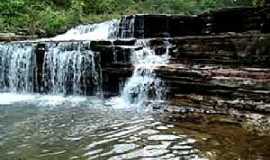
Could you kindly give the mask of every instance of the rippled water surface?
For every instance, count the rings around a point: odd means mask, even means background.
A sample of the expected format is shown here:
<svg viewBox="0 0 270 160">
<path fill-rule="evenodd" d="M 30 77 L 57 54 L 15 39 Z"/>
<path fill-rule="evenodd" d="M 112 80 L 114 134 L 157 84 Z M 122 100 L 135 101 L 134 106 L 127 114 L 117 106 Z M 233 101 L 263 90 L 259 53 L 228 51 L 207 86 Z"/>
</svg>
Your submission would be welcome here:
<svg viewBox="0 0 270 160">
<path fill-rule="evenodd" d="M 151 111 L 145 108 L 119 105 L 108 100 L 102 100 L 96 97 L 75 97 L 28 95 L 22 95 L 5 93 L 1 93 L 0 98 L 0 160 L 42 160 L 99 160 L 144 159 L 203 159 L 199 154 L 199 150 L 194 147 L 195 140 L 186 135 L 173 131 L 175 126 L 160 122 L 160 120 L 154 117 Z"/>
</svg>

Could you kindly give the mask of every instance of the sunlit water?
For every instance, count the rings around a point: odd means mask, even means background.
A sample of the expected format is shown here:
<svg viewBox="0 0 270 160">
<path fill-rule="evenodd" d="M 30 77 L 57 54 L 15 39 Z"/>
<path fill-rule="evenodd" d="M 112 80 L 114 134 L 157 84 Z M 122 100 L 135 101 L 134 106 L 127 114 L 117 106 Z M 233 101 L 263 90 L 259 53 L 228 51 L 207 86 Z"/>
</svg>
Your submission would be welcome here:
<svg viewBox="0 0 270 160">
<path fill-rule="evenodd" d="M 126 106 L 119 107 L 111 100 L 105 100 L 95 97 L 73 97 L 34 95 L 23 95 L 7 93 L 0 93 L 0 160 L 50 160 L 54 159 L 61 160 L 86 159 L 109 160 L 134 159 L 199 159 L 199 150 L 193 147 L 194 139 L 190 138 L 186 135 L 178 134 L 170 130 L 175 127 L 172 125 L 161 123 L 158 118 L 154 118 L 154 112 L 149 109 L 137 107 L 137 108 Z"/>
<path fill-rule="evenodd" d="M 116 39 L 117 37 L 118 32 L 119 20 L 110 20 L 112 21 L 107 21 L 102 23 L 92 24 L 80 25 L 73 28 L 69 30 L 65 33 L 49 39 L 41 39 L 44 40 L 63 41 L 78 40 L 99 40 Z"/>
</svg>

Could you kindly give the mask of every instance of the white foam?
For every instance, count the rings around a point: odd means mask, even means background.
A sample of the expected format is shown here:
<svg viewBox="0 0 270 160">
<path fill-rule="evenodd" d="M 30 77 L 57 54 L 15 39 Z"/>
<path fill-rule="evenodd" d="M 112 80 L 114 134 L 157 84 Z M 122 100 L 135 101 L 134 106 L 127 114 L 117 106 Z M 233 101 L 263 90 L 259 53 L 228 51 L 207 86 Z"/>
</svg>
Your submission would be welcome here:
<svg viewBox="0 0 270 160">
<path fill-rule="evenodd" d="M 173 141 L 181 138 L 181 137 L 173 135 L 155 135 L 148 137 L 148 140 L 155 141 Z"/>
<path fill-rule="evenodd" d="M 113 152 L 118 153 L 116 154 L 121 154 L 127 152 L 131 150 L 133 150 L 139 146 L 135 144 L 116 144 L 118 145 L 114 145 Z"/>
<path fill-rule="evenodd" d="M 112 97 L 112 98 L 107 101 L 106 101 L 105 105 L 113 106 L 113 108 L 118 109 L 128 108 L 132 107 L 132 106 L 125 102 L 123 98 L 119 97 Z"/>
<path fill-rule="evenodd" d="M 117 32 L 119 24 L 119 21 L 117 20 L 110 20 L 112 21 L 108 21 L 101 23 L 96 24 L 80 25 L 74 28 L 61 35 L 59 35 L 53 38 L 51 38 L 51 40 L 58 41 L 77 40 L 103 40 L 112 39 L 116 38 L 115 35 Z"/>
<path fill-rule="evenodd" d="M 38 106 L 54 106 L 61 105 L 65 103 L 76 105 L 81 103 L 87 101 L 87 97 L 77 96 L 67 96 L 67 97 L 60 95 L 48 95 L 32 94 L 28 94 L 10 93 L 0 93 L 0 105 L 9 105 L 17 103 L 30 103 L 34 104 Z"/>
<path fill-rule="evenodd" d="M 35 96 L 31 95 L 20 94 L 12 93 L 1 93 L 0 96 L 0 105 L 8 105 L 24 101 L 29 101 L 35 99 Z"/>
<path fill-rule="evenodd" d="M 69 96 L 65 97 L 60 95 L 42 95 L 44 96 L 40 96 L 37 100 L 39 105 L 48 106 L 52 106 L 63 105 L 61 104 L 67 103 L 71 104 L 76 105 L 83 102 L 87 100 L 87 98 L 86 97 L 74 96 Z"/>
</svg>

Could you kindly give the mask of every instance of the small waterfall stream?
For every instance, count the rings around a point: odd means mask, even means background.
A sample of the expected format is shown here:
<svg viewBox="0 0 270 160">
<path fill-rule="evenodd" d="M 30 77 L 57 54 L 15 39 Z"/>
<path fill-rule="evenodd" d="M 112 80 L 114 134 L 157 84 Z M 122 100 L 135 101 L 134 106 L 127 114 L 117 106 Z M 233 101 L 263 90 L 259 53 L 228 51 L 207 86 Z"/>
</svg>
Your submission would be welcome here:
<svg viewBox="0 0 270 160">
<path fill-rule="evenodd" d="M 0 44 L 0 90 L 11 92 L 33 92 L 34 73 L 35 59 L 34 49 L 32 45 L 30 44 Z"/>
<path fill-rule="evenodd" d="M 43 73 L 44 89 L 48 92 L 52 94 L 57 94 L 61 93 L 71 95 L 83 95 L 92 94 L 96 93 L 101 92 L 101 69 L 98 64 L 98 59 L 97 54 L 90 50 L 86 50 L 82 43 L 72 43 L 62 42 L 58 44 L 50 44 L 44 58 Z M 85 43 L 88 47 L 90 42 L 89 43 Z"/>
<path fill-rule="evenodd" d="M 121 21 L 119 25 L 119 35 L 117 35 L 121 38 L 130 38 L 134 37 L 135 29 L 135 16 L 124 16 Z"/>
<path fill-rule="evenodd" d="M 166 51 L 163 55 L 156 55 L 154 50 L 151 49 L 148 41 L 144 40 L 138 40 L 136 45 L 142 48 L 139 50 L 134 50 L 132 57 L 132 62 L 135 68 L 132 77 L 126 82 L 125 86 L 121 95 L 125 102 L 132 104 L 143 105 L 144 102 L 150 99 L 157 101 L 164 100 L 165 94 L 165 87 L 163 82 L 160 78 L 156 77 L 154 70 L 158 66 L 167 64 L 169 61 L 169 52 L 170 44 L 167 42 L 165 43 Z"/>
</svg>

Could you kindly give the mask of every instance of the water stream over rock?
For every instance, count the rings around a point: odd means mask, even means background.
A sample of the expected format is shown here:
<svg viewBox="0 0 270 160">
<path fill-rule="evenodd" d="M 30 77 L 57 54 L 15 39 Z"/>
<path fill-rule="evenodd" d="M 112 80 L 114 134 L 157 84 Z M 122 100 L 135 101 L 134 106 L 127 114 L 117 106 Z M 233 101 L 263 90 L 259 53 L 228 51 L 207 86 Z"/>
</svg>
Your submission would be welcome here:
<svg viewBox="0 0 270 160">
<path fill-rule="evenodd" d="M 60 41 L 81 40 L 100 40 L 117 39 L 119 25 L 119 21 L 117 20 L 110 20 L 112 21 L 107 21 L 102 23 L 94 24 L 80 25 L 71 29 L 65 33 L 61 35 L 59 35 L 53 38 L 51 38 L 48 40 L 59 41 Z"/>
<path fill-rule="evenodd" d="M 1 44 L 1 64 L 0 62 L 2 79 L 1 84 L 1 90 L 6 91 L 29 93 L 36 91 L 55 95 L 59 94 L 68 95 L 102 95 L 102 70 L 99 52 L 92 51 L 91 46 L 91 41 L 112 40 L 120 36 L 120 38 L 131 38 L 134 31 L 134 17 L 130 19 L 127 17 L 121 21 L 121 28 L 118 20 L 109 21 L 99 24 L 83 25 L 73 28 L 64 34 L 48 39 L 43 39 L 36 41 L 39 45 L 45 46 L 39 50 L 44 50 L 43 54 L 35 54 L 37 46 L 37 44 L 27 43 Z M 137 40 L 134 48 L 130 56 L 130 62 L 135 68 L 132 76 L 127 81 L 122 91 L 120 91 L 122 100 L 128 104 L 135 104 L 142 105 L 148 98 L 159 101 L 165 97 L 164 85 L 161 80 L 155 76 L 154 70 L 156 66 L 168 63 L 169 59 L 169 49 L 170 45 L 167 40 L 163 43 L 166 49 L 165 53 L 158 55 L 151 48 L 146 40 Z M 117 63 L 117 57 L 114 50 L 113 57 L 113 62 Z M 37 59 L 41 59 L 41 62 L 37 62 Z M 36 64 L 42 62 L 42 65 Z M 38 73 L 40 78 L 37 77 Z"/>
<path fill-rule="evenodd" d="M 33 92 L 34 75 L 35 57 L 34 50 L 31 44 L 24 44 L 26 45 L 18 44 L 13 44 L 1 45 L 0 43 L 0 90 L 12 92 Z"/>
<path fill-rule="evenodd" d="M 57 94 L 62 93 L 68 95 L 87 95 L 87 93 L 101 93 L 101 72 L 96 55 L 93 51 L 89 50 L 85 50 L 82 43 L 69 43 L 61 42 L 57 44 L 52 44 L 48 45 L 48 49 L 45 53 L 43 67 L 43 75 L 44 89 L 48 92 L 52 94 Z M 85 43 L 86 45 L 89 43 Z"/>
<path fill-rule="evenodd" d="M 164 41 L 166 50 L 164 54 L 158 55 L 151 49 L 147 41 L 148 40 L 139 40 L 136 45 L 142 48 L 134 51 L 132 55 L 131 60 L 135 68 L 132 76 L 127 82 L 124 88 L 121 97 L 126 101 L 132 104 L 134 103 L 138 105 L 142 105 L 148 98 L 153 100 L 158 101 L 164 100 L 166 89 L 162 80 L 157 77 L 154 72 L 155 67 L 167 64 L 169 61 L 169 50 L 170 44 Z"/>
</svg>

